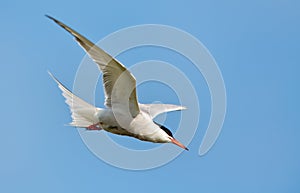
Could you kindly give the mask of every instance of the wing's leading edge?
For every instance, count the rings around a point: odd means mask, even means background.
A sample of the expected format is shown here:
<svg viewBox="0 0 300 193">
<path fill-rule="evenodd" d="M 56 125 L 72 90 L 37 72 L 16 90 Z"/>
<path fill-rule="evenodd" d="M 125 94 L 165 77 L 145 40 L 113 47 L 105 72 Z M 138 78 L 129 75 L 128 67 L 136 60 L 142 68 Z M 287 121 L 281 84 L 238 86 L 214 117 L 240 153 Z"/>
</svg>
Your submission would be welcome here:
<svg viewBox="0 0 300 193">
<path fill-rule="evenodd" d="M 150 115 L 151 118 L 153 119 L 158 115 L 162 113 L 174 111 L 184 110 L 188 108 L 181 106 L 170 104 L 139 104 L 141 111 L 142 111 Z"/>
<path fill-rule="evenodd" d="M 107 107 L 116 108 L 125 112 L 129 112 L 132 117 L 135 117 L 139 112 L 139 106 L 137 101 L 136 86 L 136 81 L 132 74 L 119 62 L 100 48 L 74 30 L 63 23 L 54 18 L 50 16 L 45 15 L 59 25 L 75 37 L 75 39 L 92 59 L 96 63 L 97 63 L 99 68 L 103 73 L 103 83 L 105 94 L 105 104 Z"/>
</svg>

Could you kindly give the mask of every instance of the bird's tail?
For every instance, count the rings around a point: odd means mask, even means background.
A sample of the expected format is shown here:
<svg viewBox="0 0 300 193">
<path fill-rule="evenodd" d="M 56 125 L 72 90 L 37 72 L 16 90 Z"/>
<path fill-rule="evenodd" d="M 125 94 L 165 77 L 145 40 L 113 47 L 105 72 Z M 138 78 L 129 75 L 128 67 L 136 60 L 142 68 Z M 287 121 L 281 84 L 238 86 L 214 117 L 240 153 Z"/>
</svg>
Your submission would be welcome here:
<svg viewBox="0 0 300 193">
<path fill-rule="evenodd" d="M 65 101 L 68 106 L 69 106 L 72 116 L 72 122 L 69 124 L 72 126 L 86 128 L 90 126 L 99 122 L 96 116 L 95 117 L 96 113 L 101 109 L 99 109 L 92 105 L 86 102 L 82 99 L 73 94 L 70 90 L 69 90 L 56 78 L 49 72 L 48 71 L 49 74 L 54 80 L 58 85 L 59 89 L 62 91 L 62 95 L 65 97 Z"/>
</svg>

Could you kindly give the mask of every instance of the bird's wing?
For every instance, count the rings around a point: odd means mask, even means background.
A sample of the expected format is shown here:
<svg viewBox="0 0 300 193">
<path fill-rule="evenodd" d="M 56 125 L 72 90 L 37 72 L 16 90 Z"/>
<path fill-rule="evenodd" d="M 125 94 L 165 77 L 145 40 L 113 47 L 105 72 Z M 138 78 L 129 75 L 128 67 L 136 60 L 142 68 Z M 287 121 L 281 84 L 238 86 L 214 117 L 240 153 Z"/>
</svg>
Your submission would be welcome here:
<svg viewBox="0 0 300 193">
<path fill-rule="evenodd" d="M 151 118 L 153 119 L 158 115 L 162 113 L 174 111 L 184 110 L 187 108 L 183 106 L 181 106 L 170 104 L 139 104 L 141 111 L 146 113 L 150 115 Z"/>
<path fill-rule="evenodd" d="M 139 106 L 137 101 L 136 86 L 136 81 L 134 77 L 122 64 L 100 48 L 68 26 L 52 17 L 45 15 L 59 25 L 75 37 L 75 39 L 92 59 L 96 63 L 97 63 L 99 68 L 103 73 L 103 83 L 105 94 L 105 105 L 112 108 L 112 104 L 120 110 L 129 111 L 132 117 L 135 117 L 139 112 Z"/>
</svg>

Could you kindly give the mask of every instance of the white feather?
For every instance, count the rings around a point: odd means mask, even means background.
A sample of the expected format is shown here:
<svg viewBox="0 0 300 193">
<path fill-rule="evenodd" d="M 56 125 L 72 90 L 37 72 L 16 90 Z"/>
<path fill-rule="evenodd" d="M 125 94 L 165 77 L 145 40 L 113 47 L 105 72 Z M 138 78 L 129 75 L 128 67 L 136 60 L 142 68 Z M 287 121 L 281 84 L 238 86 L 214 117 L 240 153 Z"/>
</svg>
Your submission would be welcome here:
<svg viewBox="0 0 300 193">
<path fill-rule="evenodd" d="M 69 90 L 56 78 L 49 72 L 48 71 L 49 74 L 55 81 L 58 85 L 59 89 L 62 91 L 62 95 L 65 97 L 65 101 L 68 106 L 69 106 L 72 116 L 72 121 L 69 125 L 77 127 L 82 127 L 84 128 L 94 124 L 98 123 L 98 119 L 96 115 L 100 110 L 100 109 L 86 102 L 82 99 L 73 94 L 70 90 Z"/>
<path fill-rule="evenodd" d="M 177 105 L 169 104 L 139 104 L 139 108 L 144 112 L 147 114 L 153 119 L 158 115 L 162 113 L 164 113 L 174 111 L 178 111 L 187 109 L 186 107 Z"/>
</svg>

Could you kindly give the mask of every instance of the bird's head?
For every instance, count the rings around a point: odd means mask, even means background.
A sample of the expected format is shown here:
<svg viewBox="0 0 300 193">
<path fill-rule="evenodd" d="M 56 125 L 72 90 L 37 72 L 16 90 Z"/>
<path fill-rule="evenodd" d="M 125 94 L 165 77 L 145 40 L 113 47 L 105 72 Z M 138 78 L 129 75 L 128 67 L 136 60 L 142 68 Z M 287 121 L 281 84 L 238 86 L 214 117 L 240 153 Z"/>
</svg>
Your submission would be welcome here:
<svg viewBox="0 0 300 193">
<path fill-rule="evenodd" d="M 155 124 L 157 124 L 167 135 L 168 140 L 166 140 L 170 143 L 172 143 L 186 150 L 190 150 L 188 148 L 184 146 L 184 145 L 174 138 L 172 132 L 167 128 L 166 127 L 155 122 Z"/>
</svg>

